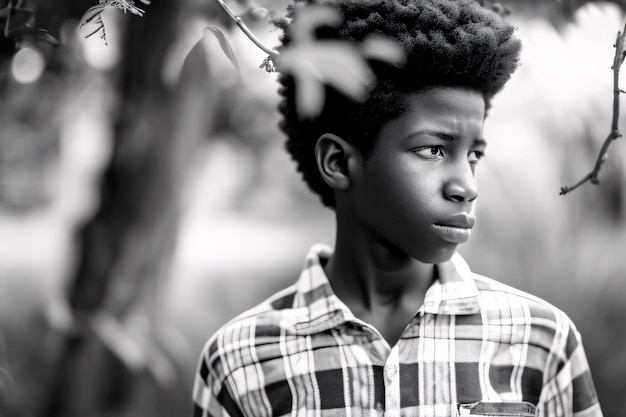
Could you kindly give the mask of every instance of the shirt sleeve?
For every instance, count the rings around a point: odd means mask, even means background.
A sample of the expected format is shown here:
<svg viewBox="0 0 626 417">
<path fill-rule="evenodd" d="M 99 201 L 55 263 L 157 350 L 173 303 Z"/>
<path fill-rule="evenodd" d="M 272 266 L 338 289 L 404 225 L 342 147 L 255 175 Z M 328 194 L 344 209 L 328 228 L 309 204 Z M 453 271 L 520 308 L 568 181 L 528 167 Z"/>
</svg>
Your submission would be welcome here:
<svg viewBox="0 0 626 417">
<path fill-rule="evenodd" d="M 213 338 L 205 346 L 201 354 L 195 375 L 193 391 L 193 417 L 236 417 L 243 416 L 239 408 L 229 392 L 226 379 L 219 358 L 217 343 L 217 338 Z"/>
<path fill-rule="evenodd" d="M 569 321 L 567 334 L 564 338 L 564 350 L 562 356 L 563 360 L 558 365 L 556 375 L 544 386 L 538 406 L 538 417 L 599 417 L 603 416 L 579 332 Z"/>
</svg>

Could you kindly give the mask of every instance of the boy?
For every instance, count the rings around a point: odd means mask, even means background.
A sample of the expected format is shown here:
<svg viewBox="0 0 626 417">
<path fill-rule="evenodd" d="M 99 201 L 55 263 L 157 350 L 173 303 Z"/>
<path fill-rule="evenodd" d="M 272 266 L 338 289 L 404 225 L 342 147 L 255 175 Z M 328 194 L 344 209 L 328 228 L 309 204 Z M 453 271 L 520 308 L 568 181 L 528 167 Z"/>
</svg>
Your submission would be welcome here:
<svg viewBox="0 0 626 417">
<path fill-rule="evenodd" d="M 304 120 L 295 113 L 295 83 L 289 76 L 281 76 L 283 129 L 288 138 L 287 147 L 309 187 L 336 213 L 337 231 L 334 251 L 318 244 L 311 249 L 298 282 L 227 324 L 209 340 L 200 358 L 194 391 L 194 416 L 463 416 L 602 416 L 578 332 L 563 312 L 535 297 L 473 273 L 455 251 L 469 237 L 473 224 L 477 188 L 474 171 L 484 153 L 483 124 L 492 96 L 501 89 L 517 66 L 520 45 L 513 35 L 514 29 L 493 11 L 472 0 L 327 0 L 318 2 L 336 8 L 344 18 L 340 27 L 318 29 L 318 37 L 359 42 L 372 33 L 389 36 L 405 48 L 407 63 L 401 69 L 375 61 L 370 62 L 378 80 L 366 103 L 355 103 L 328 87 L 323 112 L 312 120 Z M 291 42 L 286 32 L 282 45 Z M 300 8 L 290 7 L 292 17 Z"/>
</svg>

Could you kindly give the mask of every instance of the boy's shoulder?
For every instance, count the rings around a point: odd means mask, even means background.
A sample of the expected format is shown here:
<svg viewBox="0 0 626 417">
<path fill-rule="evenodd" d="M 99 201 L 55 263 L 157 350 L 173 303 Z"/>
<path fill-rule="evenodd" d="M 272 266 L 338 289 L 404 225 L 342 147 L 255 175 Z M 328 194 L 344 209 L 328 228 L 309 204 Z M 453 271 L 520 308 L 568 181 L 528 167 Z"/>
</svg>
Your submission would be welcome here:
<svg viewBox="0 0 626 417">
<path fill-rule="evenodd" d="M 569 317 L 558 307 L 546 300 L 542 298 L 503 282 L 483 275 L 472 272 L 471 277 L 478 291 L 481 303 L 481 309 L 485 311 L 494 310 L 517 310 L 522 309 L 524 314 L 534 316 L 539 316 L 552 321 L 561 320 L 570 321 Z"/>
<path fill-rule="evenodd" d="M 522 324 L 529 325 L 547 326 L 554 329 L 558 328 L 560 333 L 576 329 L 567 314 L 550 302 L 542 298 L 505 283 L 501 280 L 492 278 L 472 271 L 463 257 L 457 253 L 450 261 L 439 266 L 445 275 L 444 282 L 436 292 L 438 297 L 434 297 L 434 306 L 427 310 L 436 313 L 449 311 L 453 314 L 475 316 L 467 319 L 473 321 L 479 320 L 484 325 L 497 324 L 503 327 L 508 321 L 513 326 Z M 427 293 L 425 302 L 429 302 L 429 291 Z"/>
<path fill-rule="evenodd" d="M 260 334 L 269 335 L 267 334 L 279 335 L 281 332 L 293 327 L 294 318 L 298 316 L 298 309 L 294 307 L 293 301 L 297 291 L 297 285 L 294 284 L 279 291 L 258 304 L 233 318 L 218 328 L 208 340 L 205 349 L 210 352 L 225 345 L 235 343 L 239 343 L 237 340 L 253 339 Z"/>
<path fill-rule="evenodd" d="M 294 301 L 297 291 L 297 284 L 294 283 L 272 295 L 256 305 L 233 318 L 220 327 L 216 333 L 220 333 L 229 332 L 247 326 L 262 327 L 266 329 L 273 326 L 278 329 L 282 327 L 289 327 L 297 313 L 298 309 L 294 307 Z"/>
<path fill-rule="evenodd" d="M 503 329 L 510 327 L 511 335 L 520 335 L 525 341 L 520 340 L 516 341 L 514 336 L 507 342 L 512 343 L 518 342 L 531 343 L 548 351 L 553 351 L 556 347 L 560 357 L 564 360 L 571 356 L 581 343 L 580 333 L 571 319 L 564 311 L 548 301 L 532 294 L 491 278 L 471 272 L 471 277 L 476 286 L 479 295 L 480 313 L 482 318 L 481 325 L 492 328 L 496 327 Z M 508 331 L 502 331 L 501 335 L 505 336 Z"/>
</svg>

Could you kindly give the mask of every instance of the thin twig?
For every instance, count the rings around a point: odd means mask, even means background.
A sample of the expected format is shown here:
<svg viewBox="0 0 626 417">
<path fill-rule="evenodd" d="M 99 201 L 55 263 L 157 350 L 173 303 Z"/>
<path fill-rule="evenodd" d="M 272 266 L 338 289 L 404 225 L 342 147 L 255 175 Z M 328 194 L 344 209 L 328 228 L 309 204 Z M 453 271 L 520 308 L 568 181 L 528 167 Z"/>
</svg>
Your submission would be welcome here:
<svg viewBox="0 0 626 417">
<path fill-rule="evenodd" d="M 613 75 L 613 112 L 610 132 L 603 144 L 596 160 L 593 170 L 574 185 L 561 187 L 560 195 L 564 195 L 574 190 L 583 184 L 589 181 L 593 184 L 599 184 L 598 176 L 602 166 L 608 156 L 607 152 L 610 145 L 614 140 L 619 138 L 623 135 L 619 131 L 618 126 L 620 107 L 620 94 L 625 92 L 619 88 L 619 79 L 620 69 L 624 61 L 625 56 L 626 21 L 623 31 L 617 33 L 615 45 L 615 54 L 612 67 Z"/>
<path fill-rule="evenodd" d="M 11 18 L 11 12 L 12 12 L 14 5 L 13 7 L 12 1 L 9 1 L 7 8 L 8 8 L 7 19 L 5 23 L 4 32 L 4 37 L 7 38 L 9 37 Z"/>
<path fill-rule="evenodd" d="M 275 57 L 279 55 L 278 51 L 269 48 L 262 43 L 250 30 L 243 21 L 241 17 L 236 15 L 223 0 L 216 0 L 220 5 L 227 13 L 231 19 L 235 22 L 244 33 L 255 45 L 268 54 L 272 57 Z"/>
</svg>

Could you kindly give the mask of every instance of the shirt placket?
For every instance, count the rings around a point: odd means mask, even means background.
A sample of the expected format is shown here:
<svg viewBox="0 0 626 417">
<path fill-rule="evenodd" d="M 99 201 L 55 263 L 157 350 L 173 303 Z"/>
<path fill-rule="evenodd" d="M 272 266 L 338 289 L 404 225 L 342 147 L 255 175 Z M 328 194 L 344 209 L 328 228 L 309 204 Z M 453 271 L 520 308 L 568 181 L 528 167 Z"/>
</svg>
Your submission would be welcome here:
<svg viewBox="0 0 626 417">
<path fill-rule="evenodd" d="M 385 390 L 385 408 L 384 417 L 393 417 L 400 416 L 400 395 L 399 372 L 399 360 L 398 347 L 396 344 L 392 349 L 384 366 L 383 374 Z"/>
</svg>

